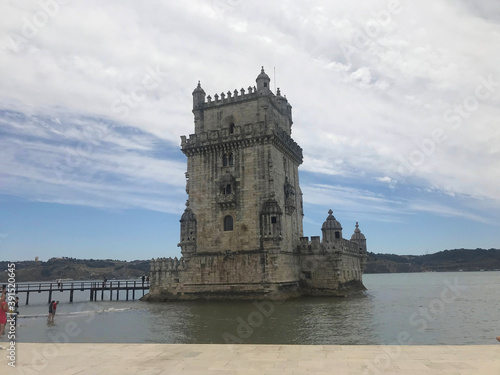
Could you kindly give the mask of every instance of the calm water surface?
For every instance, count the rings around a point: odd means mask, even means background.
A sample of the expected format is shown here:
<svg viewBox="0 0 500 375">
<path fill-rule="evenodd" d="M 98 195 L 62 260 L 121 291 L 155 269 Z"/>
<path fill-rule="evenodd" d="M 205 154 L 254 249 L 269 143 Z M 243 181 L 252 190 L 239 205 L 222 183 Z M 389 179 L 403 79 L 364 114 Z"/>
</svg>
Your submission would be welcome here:
<svg viewBox="0 0 500 375">
<path fill-rule="evenodd" d="M 21 305 L 17 333 L 19 342 L 54 342 L 179 343 L 222 343 L 229 342 L 271 344 L 390 344 L 438 344 L 493 344 L 500 333 L 500 272 L 458 272 L 448 273 L 382 274 L 362 276 L 368 292 L 348 298 L 302 298 L 281 303 L 235 302 L 196 302 L 146 303 L 138 301 L 108 301 L 88 302 L 87 292 L 75 296 L 75 303 L 68 303 L 69 293 L 54 294 L 54 299 L 60 299 L 54 326 L 48 326 L 46 322 L 47 308 L 46 302 L 47 294 L 30 294 L 30 306 Z M 19 297 L 24 304 L 24 295 Z M 6 341 L 5 335 L 0 341 Z"/>
</svg>

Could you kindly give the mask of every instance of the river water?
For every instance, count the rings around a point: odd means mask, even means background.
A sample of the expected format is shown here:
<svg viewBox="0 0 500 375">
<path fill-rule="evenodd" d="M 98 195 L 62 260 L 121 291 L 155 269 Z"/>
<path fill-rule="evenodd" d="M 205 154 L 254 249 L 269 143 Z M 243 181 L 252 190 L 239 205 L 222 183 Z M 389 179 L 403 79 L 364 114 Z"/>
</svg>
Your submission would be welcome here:
<svg viewBox="0 0 500 375">
<path fill-rule="evenodd" d="M 88 293 L 75 294 L 75 303 L 69 303 L 69 293 L 54 294 L 53 299 L 60 299 L 54 325 L 48 325 L 46 321 L 47 311 L 46 294 L 30 294 L 30 305 L 24 305 L 24 295 L 20 296 L 20 315 L 16 332 L 17 342 L 96 342 L 119 343 L 241 343 L 264 344 L 332 344 L 351 345 L 406 344 L 429 345 L 496 344 L 495 337 L 500 335 L 500 272 L 455 272 L 451 273 L 378 274 L 363 275 L 363 281 L 368 290 L 364 294 L 345 298 L 301 298 L 280 303 L 272 302 L 192 302 L 148 303 L 137 301 L 110 301 L 107 295 L 104 301 L 88 302 Z M 0 341 L 7 341 L 4 334 Z"/>
</svg>

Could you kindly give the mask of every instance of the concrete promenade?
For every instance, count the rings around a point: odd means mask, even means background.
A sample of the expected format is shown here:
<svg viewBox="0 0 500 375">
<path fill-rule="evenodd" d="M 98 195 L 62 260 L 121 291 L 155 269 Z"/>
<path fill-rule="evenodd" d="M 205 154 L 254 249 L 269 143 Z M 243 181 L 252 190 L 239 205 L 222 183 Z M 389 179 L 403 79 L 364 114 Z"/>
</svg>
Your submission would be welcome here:
<svg viewBox="0 0 500 375">
<path fill-rule="evenodd" d="M 203 375 L 228 374 L 270 375 L 287 374 L 353 374 L 404 374 L 408 375 L 443 374 L 500 375 L 500 345 L 454 346 L 359 346 L 295 345 L 241 345 L 123 344 L 57 344 L 17 343 L 16 348 L 16 369 L 8 367 L 7 349 L 0 350 L 0 374 L 49 374 L 54 375 L 117 374 L 169 374 L 184 375 L 199 374 Z M 5 348 L 6 342 L 0 343 Z"/>
</svg>

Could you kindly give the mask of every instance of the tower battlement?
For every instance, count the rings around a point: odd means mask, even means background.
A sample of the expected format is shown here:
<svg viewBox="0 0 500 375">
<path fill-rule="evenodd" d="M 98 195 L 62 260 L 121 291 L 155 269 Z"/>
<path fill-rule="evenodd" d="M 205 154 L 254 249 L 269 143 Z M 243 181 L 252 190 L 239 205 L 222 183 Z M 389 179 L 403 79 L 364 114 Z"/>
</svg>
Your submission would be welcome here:
<svg viewBox="0 0 500 375">
<path fill-rule="evenodd" d="M 286 96 L 282 96 L 279 88 L 277 89 L 277 93 L 275 94 L 270 90 L 265 93 L 258 93 L 256 87 L 249 86 L 246 92 L 244 88 L 242 88 L 238 91 L 236 88 L 232 93 L 231 91 L 217 93 L 212 96 L 208 95 L 201 108 L 205 110 L 215 108 L 219 108 L 226 105 L 230 105 L 247 101 L 252 101 L 258 99 L 258 97 L 264 95 L 268 97 L 272 105 L 283 114 L 292 118 L 291 106 L 288 102 Z M 194 107 L 193 109 L 198 109 Z"/>
<path fill-rule="evenodd" d="M 190 134 L 189 137 L 181 136 L 181 149 L 186 154 L 203 151 L 205 147 L 222 149 L 226 149 L 232 147 L 251 147 L 255 142 L 266 143 L 273 143 L 284 151 L 288 153 L 301 165 L 303 158 L 303 150 L 287 133 L 278 127 L 261 122 L 252 124 L 252 123 L 231 127 L 230 126 L 217 130 L 203 131 L 197 134 Z"/>
</svg>

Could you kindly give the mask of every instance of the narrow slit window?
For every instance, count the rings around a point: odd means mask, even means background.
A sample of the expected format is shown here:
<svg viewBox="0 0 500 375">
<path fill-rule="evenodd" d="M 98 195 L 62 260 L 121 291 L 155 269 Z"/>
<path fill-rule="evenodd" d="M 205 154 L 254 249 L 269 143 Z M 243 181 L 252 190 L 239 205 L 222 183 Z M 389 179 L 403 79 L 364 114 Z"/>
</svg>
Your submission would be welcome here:
<svg viewBox="0 0 500 375">
<path fill-rule="evenodd" d="M 233 220 L 232 216 L 229 215 L 224 218 L 224 231 L 232 231 L 233 229 Z"/>
</svg>

